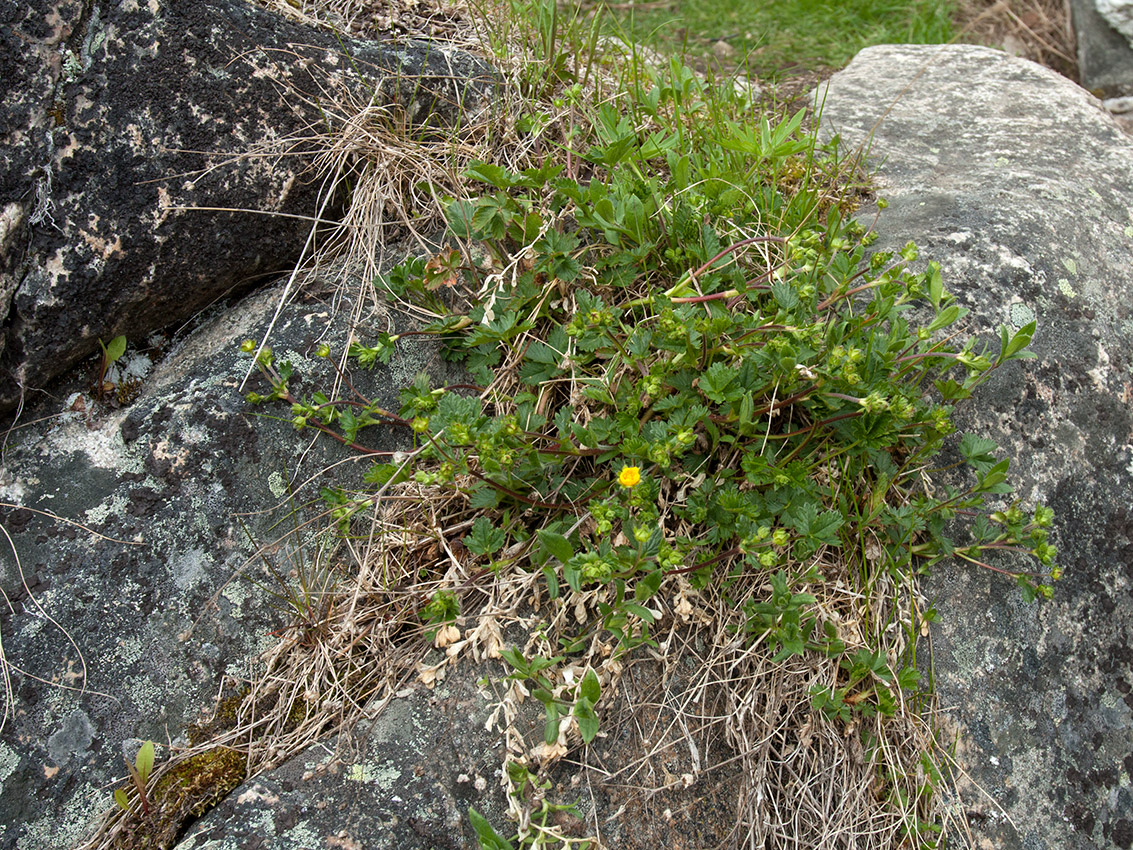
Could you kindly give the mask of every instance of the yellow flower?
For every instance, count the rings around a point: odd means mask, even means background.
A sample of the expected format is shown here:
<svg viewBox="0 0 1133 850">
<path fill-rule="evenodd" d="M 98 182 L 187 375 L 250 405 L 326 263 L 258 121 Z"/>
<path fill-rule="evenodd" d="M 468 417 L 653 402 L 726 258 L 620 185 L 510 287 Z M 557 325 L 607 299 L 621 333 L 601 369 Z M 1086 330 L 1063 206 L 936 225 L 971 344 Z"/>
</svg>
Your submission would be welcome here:
<svg viewBox="0 0 1133 850">
<path fill-rule="evenodd" d="M 633 466 L 624 466 L 621 470 L 618 479 L 619 484 L 626 488 L 631 488 L 640 483 L 641 479 L 640 471 L 639 467 Z"/>
</svg>

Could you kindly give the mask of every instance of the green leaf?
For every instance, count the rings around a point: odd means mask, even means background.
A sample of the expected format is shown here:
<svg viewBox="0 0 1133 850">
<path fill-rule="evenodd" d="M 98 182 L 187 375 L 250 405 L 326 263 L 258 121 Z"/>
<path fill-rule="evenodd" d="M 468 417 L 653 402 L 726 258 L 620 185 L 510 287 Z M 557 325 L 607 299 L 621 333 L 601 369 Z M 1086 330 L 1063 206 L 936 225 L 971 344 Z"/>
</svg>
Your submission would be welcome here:
<svg viewBox="0 0 1133 850">
<path fill-rule="evenodd" d="M 640 602 L 646 601 L 656 594 L 663 580 L 664 574 L 661 568 L 653 571 L 637 582 L 634 589 L 634 596 Z"/>
<path fill-rule="evenodd" d="M 959 447 L 961 453 L 968 463 L 980 472 L 986 472 L 998 462 L 994 454 L 999 449 L 995 442 L 967 432 L 962 438 Z"/>
<path fill-rule="evenodd" d="M 506 540 L 506 535 L 503 530 L 495 528 L 491 521 L 487 517 L 481 516 L 474 521 L 471 533 L 463 538 L 464 545 L 474 553 L 480 555 L 490 555 L 502 548 Z"/>
<path fill-rule="evenodd" d="M 146 741 L 139 750 L 136 757 L 136 767 L 140 781 L 144 786 L 153 767 L 155 755 L 155 749 L 152 741 Z"/>
<path fill-rule="evenodd" d="M 655 617 L 653 612 L 649 609 L 636 603 L 628 602 L 623 602 L 621 607 L 627 612 L 635 615 L 645 622 L 650 623 L 654 622 Z"/>
<path fill-rule="evenodd" d="M 576 719 L 584 743 L 589 744 L 595 737 L 599 730 L 599 721 L 592 702 L 589 698 L 583 697 L 577 701 L 573 709 L 573 713 Z"/>
<path fill-rule="evenodd" d="M 601 695 L 601 686 L 599 680 L 595 671 L 591 668 L 586 673 L 579 687 L 580 696 L 589 700 L 593 704 L 597 704 Z"/>
<path fill-rule="evenodd" d="M 513 188 L 517 183 L 517 175 L 500 166 L 486 162 L 476 161 L 465 170 L 465 176 L 471 179 L 486 183 L 500 189 Z"/>
<path fill-rule="evenodd" d="M 810 530 L 810 537 L 832 546 L 840 546 L 841 543 L 836 533 L 844 523 L 844 518 L 839 512 L 832 510 L 825 510 L 813 520 Z"/>
<path fill-rule="evenodd" d="M 953 379 L 947 379 L 945 380 L 938 380 L 933 383 L 945 401 L 952 401 L 966 399 L 971 397 L 971 391 Z"/>
<path fill-rule="evenodd" d="M 1031 340 L 1036 329 L 1036 322 L 1032 321 L 1018 330 L 1009 340 L 1006 326 L 1001 327 L 1001 337 L 1002 349 L 1000 357 L 1002 362 L 1014 359 L 1028 359 L 1036 357 L 1033 353 L 1024 350 Z"/>
<path fill-rule="evenodd" d="M 945 295 L 940 264 L 932 260 L 929 264 L 926 274 L 928 283 L 928 291 L 930 299 L 934 307 L 939 310 L 942 298 Z"/>
<path fill-rule="evenodd" d="M 479 510 L 489 510 L 495 508 L 500 504 L 502 497 L 502 493 L 494 487 L 482 483 L 473 488 L 469 498 L 469 505 L 472 509 Z"/>
<path fill-rule="evenodd" d="M 531 667 L 520 651 L 514 647 L 510 647 L 500 650 L 500 657 L 504 659 L 516 672 L 517 678 L 528 678 L 531 674 Z"/>
<path fill-rule="evenodd" d="M 537 537 L 547 552 L 564 564 L 570 561 L 574 554 L 573 548 L 567 538 L 560 534 L 542 529 L 537 532 Z"/>
<path fill-rule="evenodd" d="M 106 355 L 106 361 L 108 365 L 118 360 L 125 353 L 127 342 L 125 335 L 120 335 L 111 340 L 105 347 Z"/>
<path fill-rule="evenodd" d="M 129 803 L 127 795 L 125 791 L 121 789 L 116 789 L 113 796 L 115 801 L 119 808 L 125 811 L 129 809 Z"/>
<path fill-rule="evenodd" d="M 950 304 L 938 313 L 937 317 L 928 325 L 927 331 L 931 333 L 949 326 L 967 314 L 968 310 L 959 306 L 954 304 Z"/>
<path fill-rule="evenodd" d="M 699 383 L 700 390 L 712 401 L 721 404 L 739 399 L 743 394 L 743 389 L 735 384 L 739 374 L 737 370 L 722 363 L 717 362 L 708 368 L 701 377 Z"/>
<path fill-rule="evenodd" d="M 469 820 L 477 836 L 480 850 L 514 850 L 513 844 L 498 834 L 487 820 L 474 809 L 470 807 L 468 812 Z"/>
<path fill-rule="evenodd" d="M 552 745 L 557 741 L 560 727 L 560 719 L 557 706 L 552 704 L 547 706 L 547 717 L 545 725 L 545 731 L 544 740 L 547 745 Z"/>
<path fill-rule="evenodd" d="M 545 565 L 542 570 L 550 599 L 554 600 L 558 598 L 560 594 L 560 587 L 555 569 L 549 565 Z"/>
</svg>

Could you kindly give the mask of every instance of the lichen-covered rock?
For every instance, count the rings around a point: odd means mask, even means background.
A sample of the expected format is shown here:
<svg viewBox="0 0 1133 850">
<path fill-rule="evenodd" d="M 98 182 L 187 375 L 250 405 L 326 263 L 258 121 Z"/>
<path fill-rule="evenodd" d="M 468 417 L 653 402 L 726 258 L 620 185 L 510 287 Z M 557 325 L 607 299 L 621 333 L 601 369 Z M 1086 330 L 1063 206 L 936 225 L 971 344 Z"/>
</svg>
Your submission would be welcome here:
<svg viewBox="0 0 1133 850">
<path fill-rule="evenodd" d="M 22 393 L 39 388 L 119 333 L 134 339 L 188 317 L 219 298 L 251 287 L 290 265 L 301 251 L 324 186 L 313 169 L 314 137 L 332 117 L 319 106 L 347 97 L 400 106 L 410 124 L 453 124 L 481 107 L 495 84 L 489 66 L 468 54 L 425 42 L 380 43 L 341 37 L 285 20 L 242 0 L 174 0 L 153 4 L 36 0 L 6 5 L 0 13 L 0 255 L 0 409 L 12 407 Z"/>
<path fill-rule="evenodd" d="M 1106 98 L 1118 98 L 1133 95 L 1133 40 L 1119 32 L 1100 10 L 1103 0 L 1070 0 L 1080 77 L 1083 86 L 1099 96 Z"/>
<path fill-rule="evenodd" d="M 241 571 L 255 546 L 277 541 L 291 511 L 311 502 L 320 510 L 319 487 L 358 485 L 366 464 L 339 465 L 328 479 L 318 472 L 348 453 L 331 440 L 316 441 L 274 417 L 259 417 L 239 390 L 251 358 L 239 352 L 240 341 L 264 333 L 280 295 L 276 289 L 256 296 L 212 319 L 168 355 L 130 408 L 95 414 L 65 413 L 11 432 L 7 440 L 0 477 L 0 521 L 13 543 L 0 548 L 0 587 L 12 605 L 0 605 L 0 631 L 14 691 L 0 745 L 0 849 L 71 848 L 93 819 L 111 805 L 112 780 L 123 775 L 122 741 L 147 738 L 161 744 L 183 735 L 188 723 L 213 704 L 224 674 L 246 675 L 258 654 L 280 640 L 270 633 L 286 618 L 268 592 L 273 581 L 257 561 Z M 297 393 L 325 386 L 302 376 L 317 372 L 329 383 L 330 366 L 313 352 L 323 340 L 340 353 L 352 331 L 346 318 L 331 322 L 328 306 L 311 300 L 286 306 L 271 338 L 279 357 L 295 362 Z M 453 380 L 436 347 L 419 342 L 400 348 L 389 366 L 358 375 L 359 388 L 397 409 L 398 390 L 424 369 L 438 381 Z M 369 429 L 375 449 L 406 448 L 408 436 L 392 429 Z M 375 326 L 385 331 L 396 318 L 374 314 L 356 332 L 363 341 Z M 82 523 L 81 528 L 12 504 Z M 275 556 L 286 569 L 287 546 Z M 267 389 L 253 378 L 252 389 Z"/>
<path fill-rule="evenodd" d="M 1133 651 L 1133 445 L 1133 145 L 1087 92 L 1042 67 L 982 47 L 883 47 L 867 49 L 831 80 L 822 120 L 851 146 L 867 144 L 879 193 L 890 202 L 877 221 L 881 248 L 916 240 L 922 257 L 941 261 L 947 285 L 972 312 L 967 321 L 976 332 L 1037 321 L 1033 360 L 1011 363 L 980 391 L 957 420 L 962 428 L 996 440 L 1010 458 L 1019 498 L 1046 502 L 1056 510 L 1056 534 L 1066 575 L 1049 604 L 1028 608 L 1000 576 L 970 566 L 939 569 L 931 585 L 942 620 L 934 635 L 936 682 L 943 704 L 960 727 L 960 764 L 988 796 L 972 791 L 966 800 L 979 847 L 1040 849 L 1073 847 L 1128 848 L 1133 844 Z"/>
<path fill-rule="evenodd" d="M 372 721 L 365 721 L 346 735 L 318 743 L 273 770 L 251 779 L 193 826 L 176 850 L 237 850 L 258 840 L 274 850 L 298 850 L 317 847 L 385 847 L 403 850 L 463 850 L 477 845 L 467 814 L 472 806 L 504 831 L 506 806 L 500 773 L 504 749 L 502 732 L 484 728 L 492 706 L 474 683 L 482 676 L 501 676 L 493 664 L 491 670 L 466 666 L 430 691 L 419 684 L 391 701 Z"/>
</svg>

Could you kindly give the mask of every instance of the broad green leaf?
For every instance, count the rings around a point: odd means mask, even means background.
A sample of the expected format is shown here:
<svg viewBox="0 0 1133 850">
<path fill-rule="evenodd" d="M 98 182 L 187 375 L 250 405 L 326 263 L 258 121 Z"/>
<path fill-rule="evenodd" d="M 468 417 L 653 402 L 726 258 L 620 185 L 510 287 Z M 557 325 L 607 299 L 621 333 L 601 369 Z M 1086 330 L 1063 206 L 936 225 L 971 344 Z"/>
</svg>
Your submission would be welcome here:
<svg viewBox="0 0 1133 850">
<path fill-rule="evenodd" d="M 940 311 L 936 317 L 930 324 L 926 330 L 931 333 L 949 326 L 967 314 L 967 309 L 954 304 L 950 304 Z"/>
<path fill-rule="evenodd" d="M 568 539 L 560 534 L 542 529 L 537 532 L 537 537 L 547 552 L 564 564 L 570 561 L 574 554 L 574 550 Z"/>
<path fill-rule="evenodd" d="M 514 850 L 513 844 L 498 834 L 487 820 L 474 809 L 470 807 L 468 813 L 470 821 L 477 836 L 480 850 Z"/>
<path fill-rule="evenodd" d="M 634 595 L 637 600 L 641 602 L 646 601 L 656 594 L 662 582 L 664 575 L 662 570 L 658 569 L 653 571 L 637 582 L 634 589 Z"/>
<path fill-rule="evenodd" d="M 621 607 L 626 611 L 635 615 L 645 622 L 650 623 L 654 622 L 655 617 L 652 611 L 639 604 L 630 602 L 624 602 Z"/>
<path fill-rule="evenodd" d="M 584 696 L 576 702 L 573 711 L 584 743 L 589 744 L 599 732 L 599 721 L 594 709 L 593 702 Z"/>
<path fill-rule="evenodd" d="M 116 789 L 113 796 L 117 805 L 124 811 L 129 810 L 129 801 L 126 792 L 121 789 Z"/>
<path fill-rule="evenodd" d="M 143 785 L 147 782 L 150 773 L 153 767 L 155 755 L 155 749 L 152 741 L 146 741 L 139 750 L 136 757 L 136 767 L 140 780 Z"/>
<path fill-rule="evenodd" d="M 588 670 L 580 684 L 579 690 L 580 696 L 589 700 L 593 704 L 597 704 L 601 695 L 601 686 L 599 680 L 595 672 L 592 668 Z"/>
<path fill-rule="evenodd" d="M 126 349 L 127 341 L 125 336 L 121 335 L 114 338 L 106 347 L 106 359 L 108 364 L 113 363 L 123 356 Z"/>
</svg>

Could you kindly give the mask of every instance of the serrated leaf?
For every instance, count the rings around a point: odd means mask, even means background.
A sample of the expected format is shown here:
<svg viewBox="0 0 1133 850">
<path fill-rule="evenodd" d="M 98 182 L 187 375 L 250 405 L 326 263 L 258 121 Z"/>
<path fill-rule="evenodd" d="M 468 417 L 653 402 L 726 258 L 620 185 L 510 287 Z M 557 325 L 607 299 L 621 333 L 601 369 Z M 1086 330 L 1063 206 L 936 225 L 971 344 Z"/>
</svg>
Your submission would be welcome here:
<svg viewBox="0 0 1133 850">
<path fill-rule="evenodd" d="M 718 362 L 709 367 L 700 378 L 699 385 L 701 391 L 711 400 L 719 404 L 725 403 L 739 397 L 742 392 L 740 388 L 733 385 L 738 377 L 738 370 Z"/>
<path fill-rule="evenodd" d="M 980 472 L 985 472 L 996 464 L 997 460 L 994 454 L 998 449 L 998 445 L 993 441 L 967 432 L 961 439 L 959 450 L 968 463 Z"/>
<path fill-rule="evenodd" d="M 463 538 L 463 542 L 470 551 L 479 555 L 490 555 L 502 548 L 506 540 L 506 536 L 503 530 L 495 528 L 491 521 L 487 517 L 481 516 L 475 520 L 470 534 Z"/>
<path fill-rule="evenodd" d="M 500 166 L 486 162 L 476 161 L 466 169 L 465 176 L 488 184 L 500 189 L 511 188 L 516 185 L 517 175 Z"/>
<path fill-rule="evenodd" d="M 841 514 L 833 510 L 825 510 L 813 520 L 810 530 L 810 537 L 832 546 L 841 546 L 836 533 L 843 523 L 844 519 Z"/>
<path fill-rule="evenodd" d="M 934 381 L 934 385 L 941 394 L 944 401 L 952 401 L 966 399 L 971 397 L 971 393 L 969 389 L 952 379 Z"/>
<path fill-rule="evenodd" d="M 472 509 L 479 510 L 489 510 L 498 506 L 502 498 L 502 493 L 494 487 L 485 484 L 481 484 L 472 490 L 469 499 L 469 505 Z"/>
</svg>

